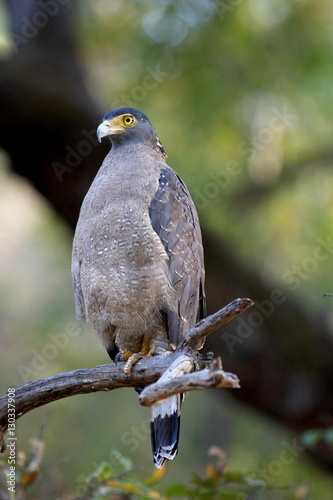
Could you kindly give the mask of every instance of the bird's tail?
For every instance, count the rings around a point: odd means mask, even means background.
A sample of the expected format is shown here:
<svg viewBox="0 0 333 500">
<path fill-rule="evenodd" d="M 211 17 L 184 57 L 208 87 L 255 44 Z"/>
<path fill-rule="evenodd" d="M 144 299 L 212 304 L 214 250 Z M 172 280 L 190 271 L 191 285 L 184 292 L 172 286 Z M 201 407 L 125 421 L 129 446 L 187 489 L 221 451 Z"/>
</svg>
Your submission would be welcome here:
<svg viewBox="0 0 333 500">
<path fill-rule="evenodd" d="M 178 447 L 180 423 L 180 419 L 181 395 L 175 395 L 155 405 L 150 408 L 150 423 L 152 448 L 154 460 L 154 464 L 157 468 L 161 468 L 166 460 L 170 460 L 174 459 L 178 451 Z"/>
</svg>

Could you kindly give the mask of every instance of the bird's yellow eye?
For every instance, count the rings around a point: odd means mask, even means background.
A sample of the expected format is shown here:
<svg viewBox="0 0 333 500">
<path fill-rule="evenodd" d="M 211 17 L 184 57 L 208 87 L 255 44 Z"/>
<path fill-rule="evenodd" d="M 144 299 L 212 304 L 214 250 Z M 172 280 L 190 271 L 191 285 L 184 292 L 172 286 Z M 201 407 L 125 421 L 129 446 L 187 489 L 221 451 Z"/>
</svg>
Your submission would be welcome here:
<svg viewBox="0 0 333 500">
<path fill-rule="evenodd" d="M 130 126 L 134 123 L 135 119 L 132 115 L 124 115 L 122 118 L 123 124 L 128 127 L 129 126 Z"/>
</svg>

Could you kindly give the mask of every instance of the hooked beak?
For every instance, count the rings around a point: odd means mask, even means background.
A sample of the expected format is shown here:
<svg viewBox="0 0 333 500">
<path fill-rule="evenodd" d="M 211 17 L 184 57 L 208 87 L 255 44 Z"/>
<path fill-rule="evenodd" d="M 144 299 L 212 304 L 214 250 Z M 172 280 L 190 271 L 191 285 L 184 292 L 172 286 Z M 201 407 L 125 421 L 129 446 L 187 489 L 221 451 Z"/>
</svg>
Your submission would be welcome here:
<svg viewBox="0 0 333 500">
<path fill-rule="evenodd" d="M 109 121 L 106 120 L 102 122 L 97 129 L 97 138 L 100 143 L 102 139 L 102 138 L 106 136 L 111 135 L 112 131 Z"/>
<path fill-rule="evenodd" d="M 97 137 L 99 141 L 100 143 L 101 141 L 102 137 L 115 135 L 122 132 L 126 129 L 122 121 L 121 116 L 116 116 L 116 117 L 110 120 L 105 120 L 101 123 L 97 129 Z"/>
</svg>

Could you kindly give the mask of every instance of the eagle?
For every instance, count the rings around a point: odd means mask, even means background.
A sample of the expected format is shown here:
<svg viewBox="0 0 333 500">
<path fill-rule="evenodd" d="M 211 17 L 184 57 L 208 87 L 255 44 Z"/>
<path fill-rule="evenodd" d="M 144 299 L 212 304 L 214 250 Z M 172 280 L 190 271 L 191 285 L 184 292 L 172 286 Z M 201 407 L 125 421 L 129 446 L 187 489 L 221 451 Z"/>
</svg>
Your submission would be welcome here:
<svg viewBox="0 0 333 500">
<path fill-rule="evenodd" d="M 75 297 L 76 313 L 79 324 L 90 323 L 113 361 L 125 361 L 124 369 L 127 374 L 139 359 L 155 355 L 166 355 L 174 351 L 188 330 L 206 315 L 204 258 L 201 232 L 197 213 L 194 203 L 184 182 L 166 163 L 166 153 L 154 128 L 145 114 L 133 108 L 125 107 L 107 112 L 97 130 L 97 138 L 110 137 L 112 147 L 104 160 L 83 201 L 74 236 L 72 258 L 72 278 Z M 171 460 L 176 456 L 178 448 L 182 395 L 174 395 L 150 408 L 152 447 L 155 467 L 161 468 L 166 460 Z"/>
</svg>

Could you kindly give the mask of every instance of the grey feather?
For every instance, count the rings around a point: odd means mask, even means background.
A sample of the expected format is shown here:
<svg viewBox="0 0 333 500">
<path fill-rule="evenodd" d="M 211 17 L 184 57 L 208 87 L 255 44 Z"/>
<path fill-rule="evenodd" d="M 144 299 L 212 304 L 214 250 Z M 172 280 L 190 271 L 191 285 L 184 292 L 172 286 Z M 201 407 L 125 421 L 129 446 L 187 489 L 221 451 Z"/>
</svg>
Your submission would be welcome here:
<svg viewBox="0 0 333 500">
<path fill-rule="evenodd" d="M 177 293 L 177 311 L 166 310 L 166 318 L 168 325 L 168 336 L 171 342 L 176 345 L 190 327 L 195 325 L 197 321 L 206 315 L 206 301 L 204 292 L 205 272 L 201 232 L 197 212 L 192 199 L 184 183 L 171 168 L 164 164 L 160 170 L 159 185 L 149 209 L 152 226 L 159 236 L 169 258 L 169 267 L 171 282 Z"/>
<path fill-rule="evenodd" d="M 170 167 L 163 165 L 160 170 L 159 187 L 150 206 L 149 213 L 153 227 L 160 238 L 169 257 L 169 270 L 171 282 L 177 294 L 177 311 L 166 309 L 165 316 L 168 338 L 175 346 L 179 343 L 189 328 L 195 325 L 197 321 L 206 315 L 206 302 L 204 292 L 204 283 L 205 279 L 202 240 L 197 213 L 190 195 L 185 185 Z M 174 396 L 153 407 L 150 411 L 152 443 L 155 467 L 161 468 L 166 459 L 170 460 L 174 458 L 178 449 L 180 418 L 180 409 L 183 395 L 176 397 Z"/>
</svg>

